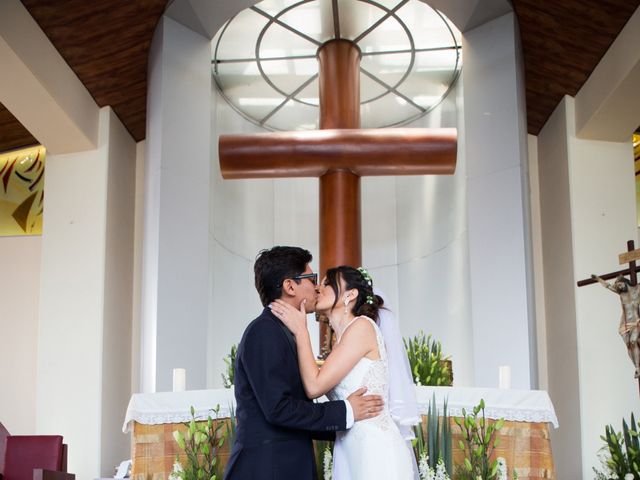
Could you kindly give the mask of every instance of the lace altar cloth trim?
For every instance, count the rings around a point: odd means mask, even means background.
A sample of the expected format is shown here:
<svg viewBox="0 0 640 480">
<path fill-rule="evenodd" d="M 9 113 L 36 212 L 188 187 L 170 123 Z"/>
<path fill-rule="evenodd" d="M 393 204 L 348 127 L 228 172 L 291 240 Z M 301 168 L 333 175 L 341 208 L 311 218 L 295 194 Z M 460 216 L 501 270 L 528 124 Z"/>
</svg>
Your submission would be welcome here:
<svg viewBox="0 0 640 480">
<path fill-rule="evenodd" d="M 194 406 L 196 419 L 205 420 L 209 414 L 213 419 L 217 416 L 212 410 L 219 406 L 218 418 L 228 418 L 235 407 L 235 401 L 233 389 L 213 389 L 211 390 L 196 390 L 180 392 L 166 392 L 146 394 L 134 394 L 129 402 L 123 427 L 123 432 L 133 431 L 133 422 L 149 425 L 190 422 L 191 418 L 190 408 Z"/>
<path fill-rule="evenodd" d="M 448 412 L 450 416 L 461 416 L 463 407 L 468 412 L 484 398 L 485 406 L 485 417 L 493 419 L 505 418 L 505 420 L 538 423 L 552 423 L 557 429 L 558 421 L 552 403 L 546 391 L 508 390 L 481 388 L 449 387 L 416 387 L 418 406 L 421 414 L 426 414 L 433 394 L 440 409 L 448 398 Z M 233 389 L 214 389 L 179 392 L 167 392 L 147 394 L 134 394 L 130 400 L 123 427 L 125 433 L 132 431 L 133 422 L 150 425 L 155 424 L 178 423 L 188 422 L 191 418 L 190 407 L 194 407 L 197 419 L 206 419 L 207 415 L 216 416 L 211 410 L 219 406 L 218 418 L 229 417 L 231 410 L 235 408 Z"/>
<path fill-rule="evenodd" d="M 496 419 L 503 418 L 510 421 L 517 421 L 535 423 L 552 423 L 556 429 L 559 425 L 552 402 L 547 392 L 540 390 L 525 390 L 482 388 L 448 387 L 416 387 L 418 406 L 421 414 L 427 414 L 430 401 L 435 393 L 437 406 L 442 409 L 446 398 L 448 402 L 448 416 L 462 416 L 462 408 L 469 412 L 484 399 L 485 405 L 485 414 L 486 418 Z"/>
</svg>

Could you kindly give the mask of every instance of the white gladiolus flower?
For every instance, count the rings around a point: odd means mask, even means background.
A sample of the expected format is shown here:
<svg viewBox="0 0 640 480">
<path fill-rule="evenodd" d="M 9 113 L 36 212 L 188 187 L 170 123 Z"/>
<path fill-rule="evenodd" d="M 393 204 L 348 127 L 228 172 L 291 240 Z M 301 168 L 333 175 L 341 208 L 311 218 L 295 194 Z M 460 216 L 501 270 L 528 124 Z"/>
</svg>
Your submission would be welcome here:
<svg viewBox="0 0 640 480">
<path fill-rule="evenodd" d="M 450 478 L 446 471 L 445 465 L 443 460 L 441 457 L 436 467 L 435 476 L 434 475 L 434 480 L 450 480 Z"/>
<path fill-rule="evenodd" d="M 632 473 L 627 473 L 624 478 L 624 480 L 634 480 L 634 474 Z"/>
<path fill-rule="evenodd" d="M 324 476 L 324 480 L 332 480 L 332 472 L 333 462 L 331 450 L 327 447 L 324 452 L 323 464 Z"/>
<path fill-rule="evenodd" d="M 420 456 L 419 465 L 418 465 L 420 480 L 434 480 L 435 475 L 433 471 L 430 467 L 428 463 L 428 457 L 425 451 Z"/>
<path fill-rule="evenodd" d="M 498 465 L 497 476 L 497 480 L 508 480 L 508 477 L 506 461 L 503 457 L 498 457 L 497 459 Z"/>
</svg>

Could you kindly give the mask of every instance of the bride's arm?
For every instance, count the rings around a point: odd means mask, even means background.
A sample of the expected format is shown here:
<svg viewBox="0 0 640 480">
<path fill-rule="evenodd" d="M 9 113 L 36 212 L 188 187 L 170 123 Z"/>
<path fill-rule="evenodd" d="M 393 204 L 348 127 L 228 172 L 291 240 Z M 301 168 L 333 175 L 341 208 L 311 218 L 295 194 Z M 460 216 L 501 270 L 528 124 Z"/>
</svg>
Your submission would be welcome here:
<svg viewBox="0 0 640 480">
<path fill-rule="evenodd" d="M 338 344 L 334 346 L 332 351 L 321 368 L 316 365 L 306 324 L 306 314 L 303 306 L 298 310 L 284 302 L 278 302 L 272 307 L 272 311 L 292 332 L 296 339 L 300 371 L 306 395 L 310 398 L 316 398 L 325 394 L 342 380 L 360 360 L 370 352 L 376 344 L 375 332 L 367 320 L 363 319 L 355 321 L 345 333 Z"/>
</svg>

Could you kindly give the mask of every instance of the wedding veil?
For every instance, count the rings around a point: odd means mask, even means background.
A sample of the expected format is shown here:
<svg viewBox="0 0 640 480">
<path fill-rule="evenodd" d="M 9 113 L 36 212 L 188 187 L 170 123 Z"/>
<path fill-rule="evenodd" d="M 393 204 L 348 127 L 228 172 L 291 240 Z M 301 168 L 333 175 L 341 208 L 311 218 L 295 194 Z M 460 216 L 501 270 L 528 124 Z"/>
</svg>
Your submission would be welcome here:
<svg viewBox="0 0 640 480">
<path fill-rule="evenodd" d="M 408 359 L 397 319 L 391 309 L 386 296 L 378 289 L 374 287 L 374 293 L 382 298 L 385 306 L 379 310 L 379 328 L 383 336 L 387 354 L 389 377 L 389 408 L 392 418 L 399 428 L 404 440 L 410 440 L 414 439 L 413 425 L 420 423 L 421 419 L 419 414 L 414 383 Z"/>
</svg>

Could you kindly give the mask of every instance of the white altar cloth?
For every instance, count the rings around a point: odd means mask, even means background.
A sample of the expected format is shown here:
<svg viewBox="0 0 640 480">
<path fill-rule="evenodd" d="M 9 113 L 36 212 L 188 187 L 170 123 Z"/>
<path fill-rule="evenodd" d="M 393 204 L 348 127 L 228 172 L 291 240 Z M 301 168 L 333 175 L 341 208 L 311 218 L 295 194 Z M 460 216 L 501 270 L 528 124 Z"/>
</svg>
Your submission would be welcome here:
<svg viewBox="0 0 640 480">
<path fill-rule="evenodd" d="M 177 392 L 165 392 L 145 394 L 134 394 L 131 398 L 127 410 L 123 428 L 124 433 L 132 431 L 133 421 L 148 425 L 189 422 L 191 418 L 190 408 L 194 406 L 196 419 L 206 419 L 209 414 L 213 419 L 216 415 L 210 410 L 220 406 L 219 417 L 229 417 L 231 408 L 235 408 L 235 401 L 233 389 L 213 389 L 209 390 L 196 390 Z"/>
<path fill-rule="evenodd" d="M 503 418 L 509 421 L 516 421 L 536 423 L 552 423 L 556 429 L 559 425 L 553 405 L 547 392 L 540 390 L 524 390 L 485 388 L 453 387 L 416 387 L 417 397 L 420 413 L 427 414 L 430 401 L 435 392 L 437 406 L 441 410 L 445 399 L 448 399 L 447 406 L 449 416 L 462 417 L 462 408 L 469 412 L 484 399 L 485 405 L 485 417 L 493 419 Z"/>
<path fill-rule="evenodd" d="M 434 393 L 440 410 L 446 397 L 448 401 L 448 412 L 450 416 L 461 416 L 463 407 L 469 412 L 484 398 L 486 418 L 539 423 L 552 423 L 557 429 L 558 421 L 552 403 L 546 391 L 456 387 L 416 387 L 417 396 L 420 413 L 425 414 Z M 130 400 L 123 427 L 125 433 L 132 431 L 132 422 L 147 424 L 183 423 L 191 420 L 190 406 L 194 406 L 196 419 L 206 419 L 208 415 L 215 416 L 210 410 L 220 406 L 219 417 L 229 417 L 231 410 L 235 408 L 235 399 L 232 389 L 214 389 L 177 392 L 166 392 L 146 394 L 134 394 Z"/>
</svg>

